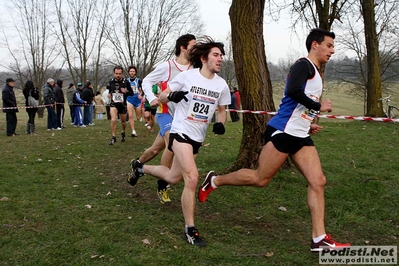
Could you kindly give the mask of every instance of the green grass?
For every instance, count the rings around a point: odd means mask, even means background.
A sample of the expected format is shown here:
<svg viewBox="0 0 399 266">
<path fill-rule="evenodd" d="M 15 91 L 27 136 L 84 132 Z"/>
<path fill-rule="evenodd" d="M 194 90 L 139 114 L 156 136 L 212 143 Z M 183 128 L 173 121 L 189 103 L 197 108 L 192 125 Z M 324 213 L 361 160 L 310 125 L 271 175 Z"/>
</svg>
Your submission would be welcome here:
<svg viewBox="0 0 399 266">
<path fill-rule="evenodd" d="M 217 190 L 205 204 L 198 203 L 196 210 L 196 224 L 208 245 L 205 249 L 191 246 L 182 241 L 184 223 L 180 206 L 180 197 L 183 186 L 183 181 L 170 189 L 170 194 L 173 201 L 172 206 L 163 206 L 156 200 L 156 178 L 145 175 L 134 188 L 128 185 L 125 180 L 131 158 L 139 156 L 145 148 L 150 146 L 157 133 L 148 133 L 142 122 L 137 124 L 138 138 L 128 138 L 125 144 L 118 142 L 113 146 L 109 146 L 109 121 L 95 121 L 96 126 L 87 128 L 73 128 L 68 124 L 65 130 L 48 132 L 45 128 L 45 119 L 37 119 L 37 135 L 22 135 L 15 137 L 6 137 L 4 130 L 5 117 L 3 113 L 0 117 L 0 140 L 2 153 L 0 179 L 0 265 L 266 265 L 318 265 L 318 256 L 309 252 L 311 230 L 310 219 L 306 203 L 306 181 L 295 169 L 281 170 L 266 188 L 238 187 L 224 187 Z M 313 137 L 319 152 L 327 178 L 326 197 L 327 206 L 326 223 L 327 230 L 339 241 L 350 241 L 352 245 L 398 245 L 399 227 L 398 211 L 399 207 L 398 124 L 356 121 L 344 122 L 331 119 L 320 119 L 324 131 Z M 201 179 L 211 169 L 219 171 L 230 165 L 236 157 L 241 139 L 241 124 L 228 122 L 226 135 L 216 137 L 210 131 L 197 158 Z M 26 120 L 26 112 L 19 112 L 18 132 L 23 133 L 23 124 Z M 150 164 L 159 164 L 158 156 Z M 287 207 L 287 212 L 280 211 L 278 207 Z"/>
</svg>

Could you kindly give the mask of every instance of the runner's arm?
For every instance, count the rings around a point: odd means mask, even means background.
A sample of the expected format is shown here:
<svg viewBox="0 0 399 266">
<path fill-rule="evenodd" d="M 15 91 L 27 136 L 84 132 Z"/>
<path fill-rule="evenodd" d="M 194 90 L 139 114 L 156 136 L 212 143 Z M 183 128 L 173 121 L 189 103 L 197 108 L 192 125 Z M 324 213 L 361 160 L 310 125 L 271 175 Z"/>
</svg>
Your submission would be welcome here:
<svg viewBox="0 0 399 266">
<path fill-rule="evenodd" d="M 156 67 L 156 68 L 143 79 L 142 85 L 142 89 L 149 103 L 158 98 L 152 91 L 152 85 L 156 84 L 159 82 L 167 81 L 169 73 L 168 66 L 167 62 L 164 62 Z"/>
<path fill-rule="evenodd" d="M 308 79 L 312 78 L 314 75 L 314 68 L 312 72 L 310 63 L 305 61 L 306 60 L 299 61 L 293 65 L 290 71 L 289 76 L 288 83 L 286 89 L 285 94 L 297 102 L 305 106 L 306 108 L 318 111 L 320 110 L 321 104 L 313 100 L 306 95 L 303 87 L 306 83 Z"/>
</svg>

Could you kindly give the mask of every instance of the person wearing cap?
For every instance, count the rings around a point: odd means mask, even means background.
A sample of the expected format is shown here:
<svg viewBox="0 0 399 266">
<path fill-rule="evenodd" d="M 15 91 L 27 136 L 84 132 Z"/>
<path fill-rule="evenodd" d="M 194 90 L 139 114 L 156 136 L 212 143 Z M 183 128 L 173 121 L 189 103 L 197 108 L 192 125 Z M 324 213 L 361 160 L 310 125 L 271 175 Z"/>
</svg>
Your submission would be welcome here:
<svg viewBox="0 0 399 266">
<path fill-rule="evenodd" d="M 73 98 L 76 91 L 76 88 L 74 84 L 72 83 L 70 83 L 68 88 L 67 89 L 66 94 L 67 92 L 67 98 L 70 111 L 71 123 L 72 124 L 74 124 L 74 109 Z"/>
<path fill-rule="evenodd" d="M 54 79 L 50 78 L 49 78 L 44 86 L 43 93 L 44 103 L 46 107 L 48 113 L 47 122 L 47 130 L 49 131 L 53 129 L 54 130 L 61 130 L 61 128 L 57 126 L 57 117 L 56 115 L 54 103 L 55 103 L 54 96 L 53 88 L 55 83 Z"/>
<path fill-rule="evenodd" d="M 7 78 L 6 80 L 6 84 L 2 91 L 3 111 L 6 115 L 6 135 L 9 136 L 14 136 L 19 135 L 15 132 L 17 124 L 17 119 L 16 112 L 18 112 L 17 103 L 14 91 L 14 87 L 15 81 L 11 78 Z"/>
<path fill-rule="evenodd" d="M 82 111 L 81 106 L 85 104 L 87 104 L 87 102 L 82 99 L 83 84 L 82 83 L 78 83 L 77 86 L 77 90 L 76 88 L 73 98 L 74 112 L 74 127 L 86 127 L 83 123 Z"/>
</svg>

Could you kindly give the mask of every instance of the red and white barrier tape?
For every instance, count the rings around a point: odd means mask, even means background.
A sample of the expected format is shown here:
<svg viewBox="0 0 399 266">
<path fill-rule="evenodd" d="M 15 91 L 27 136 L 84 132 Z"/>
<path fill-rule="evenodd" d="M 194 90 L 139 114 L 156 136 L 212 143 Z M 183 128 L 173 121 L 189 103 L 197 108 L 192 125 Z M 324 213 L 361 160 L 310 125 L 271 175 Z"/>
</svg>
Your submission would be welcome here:
<svg viewBox="0 0 399 266">
<path fill-rule="evenodd" d="M 23 109 L 38 108 L 45 107 L 48 105 L 41 105 L 37 106 L 28 106 L 12 107 L 8 107 L 0 108 L 0 110 L 4 110 L 17 109 Z"/>
<path fill-rule="evenodd" d="M 387 122 L 399 122 L 399 119 L 395 119 L 383 117 L 372 117 L 354 116 L 350 116 L 332 115 L 317 115 L 317 117 L 322 118 L 330 118 L 337 119 L 354 120 L 368 121 Z"/>
<path fill-rule="evenodd" d="M 339 119 L 350 120 L 367 121 L 388 122 L 399 122 L 399 118 L 394 119 L 390 118 L 382 117 L 376 117 L 354 116 L 332 115 L 320 115 L 320 114 L 316 116 L 320 118 Z M 247 114 L 249 113 L 254 114 L 258 114 L 265 115 L 263 114 L 272 115 L 276 115 L 277 113 L 278 112 L 263 111 L 241 110 L 227 109 L 226 111 L 230 112 L 234 112 Z M 34 108 L 45 107 L 49 105 L 41 105 L 36 107 L 30 106 L 15 107 L 1 108 L 0 109 L 15 109 Z M 72 105 L 77 105 L 82 106 L 82 104 L 74 104 Z"/>
<path fill-rule="evenodd" d="M 398 118 L 395 119 L 383 117 L 374 117 L 354 116 L 333 115 L 317 115 L 317 117 L 322 118 L 338 119 L 353 120 L 367 121 L 388 122 L 399 122 Z M 246 113 L 259 114 L 263 114 L 274 115 L 278 113 L 276 112 L 259 111 L 243 110 L 236 110 L 230 109 L 229 112 Z"/>
<path fill-rule="evenodd" d="M 0 108 L 0 110 L 15 109 L 23 109 L 36 108 L 40 108 L 48 106 L 51 106 L 51 104 L 46 104 L 48 105 L 42 104 L 44 105 L 32 106 L 26 106 L 12 107 L 8 107 Z M 81 106 L 89 106 L 89 104 L 74 104 L 76 103 L 72 104 L 72 105 Z M 67 105 L 67 103 L 56 103 L 60 105 L 62 104 L 63 105 Z M 102 105 L 97 105 L 100 106 Z M 54 105 L 53 103 L 52 105 Z M 103 106 L 105 106 L 104 104 Z"/>
</svg>

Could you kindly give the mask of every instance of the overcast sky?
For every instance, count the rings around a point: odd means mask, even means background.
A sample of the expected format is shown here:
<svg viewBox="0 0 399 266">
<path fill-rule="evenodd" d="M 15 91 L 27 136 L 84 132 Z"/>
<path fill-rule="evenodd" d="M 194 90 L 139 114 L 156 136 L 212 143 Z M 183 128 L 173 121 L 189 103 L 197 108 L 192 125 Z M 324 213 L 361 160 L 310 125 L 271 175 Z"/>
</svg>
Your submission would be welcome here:
<svg viewBox="0 0 399 266">
<path fill-rule="evenodd" d="M 289 18 L 283 18 L 278 21 L 280 22 L 269 22 L 265 16 L 264 31 L 264 36 L 266 48 L 267 60 L 277 63 L 280 58 L 285 59 L 297 59 L 297 57 L 307 55 L 305 44 L 305 40 L 308 30 L 304 28 L 304 35 L 300 41 L 295 34 L 293 34 L 290 28 L 290 22 Z M 198 0 L 201 10 L 201 15 L 206 25 L 206 34 L 210 36 L 216 40 L 223 41 L 230 31 L 230 21 L 228 13 L 231 4 L 231 0 Z"/>
<path fill-rule="evenodd" d="M 291 23 L 289 18 L 282 18 L 277 22 L 270 22 L 268 18 L 265 16 L 264 31 L 264 35 L 267 59 L 274 63 L 278 63 L 279 59 L 290 60 L 295 60 L 299 57 L 307 54 L 304 43 L 304 39 L 308 33 L 308 29 L 304 29 L 302 40 L 298 40 L 297 35 L 293 34 L 290 28 Z M 199 5 L 202 18 L 206 25 L 206 34 L 218 41 L 224 42 L 230 31 L 230 22 L 228 13 L 231 4 L 231 0 L 198 0 Z M 4 60 L 7 53 L 6 48 L 0 48 L 0 58 Z M 4 12 L 4 7 L 3 5 L 6 0 L 0 0 L 1 5 L 0 10 Z"/>
</svg>

